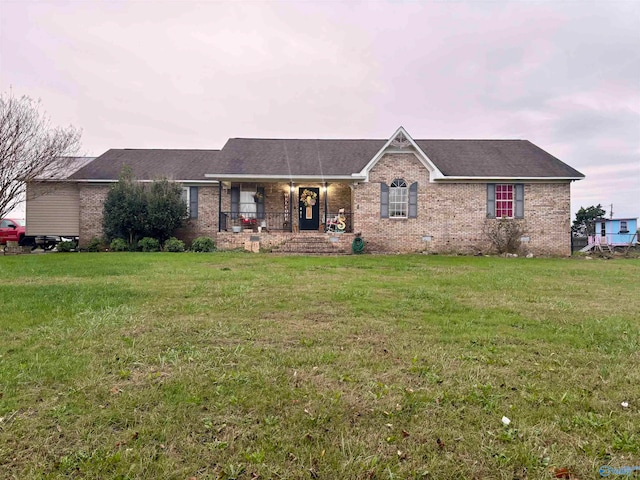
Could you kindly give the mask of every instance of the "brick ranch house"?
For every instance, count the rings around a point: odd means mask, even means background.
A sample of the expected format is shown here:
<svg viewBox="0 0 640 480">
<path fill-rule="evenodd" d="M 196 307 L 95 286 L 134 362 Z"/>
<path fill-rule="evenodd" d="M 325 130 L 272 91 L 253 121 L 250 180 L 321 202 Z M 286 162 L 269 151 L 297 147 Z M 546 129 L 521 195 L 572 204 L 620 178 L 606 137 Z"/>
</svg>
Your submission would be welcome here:
<svg viewBox="0 0 640 480">
<path fill-rule="evenodd" d="M 490 248 L 482 232 L 484 222 L 504 218 L 521 219 L 526 227 L 525 248 L 539 255 L 570 255 L 570 183 L 585 176 L 527 140 L 414 140 L 401 126 L 388 140 L 356 139 L 229 139 L 221 150 L 194 150 L 112 149 L 86 164 L 62 180 L 28 186 L 27 225 L 34 219 L 40 219 L 31 234 L 54 234 L 52 225 L 64 223 L 69 231 L 56 233 L 79 236 L 81 245 L 102 234 L 103 205 L 111 184 L 117 181 L 123 165 L 129 165 L 138 181 L 148 182 L 161 177 L 181 183 L 189 209 L 188 225 L 176 235 L 187 242 L 201 235 L 213 237 L 220 249 L 239 248 L 249 241 L 259 241 L 261 247 L 286 249 L 287 244 L 307 245 L 307 251 L 349 251 L 354 232 L 361 232 L 369 252 L 402 252 L 475 253 Z M 48 189 L 40 196 L 38 188 Z"/>
</svg>

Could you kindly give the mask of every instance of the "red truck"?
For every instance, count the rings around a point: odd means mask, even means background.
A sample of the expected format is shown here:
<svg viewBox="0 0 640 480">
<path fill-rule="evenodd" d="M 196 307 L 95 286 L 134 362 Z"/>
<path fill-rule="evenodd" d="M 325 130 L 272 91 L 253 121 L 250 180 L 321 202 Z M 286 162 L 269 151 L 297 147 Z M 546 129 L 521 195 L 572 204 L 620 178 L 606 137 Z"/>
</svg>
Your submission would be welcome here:
<svg viewBox="0 0 640 480">
<path fill-rule="evenodd" d="M 45 250 L 51 250 L 63 239 L 58 236 L 30 236 L 26 235 L 26 229 L 23 221 L 9 218 L 4 218 L 0 220 L 0 245 L 6 245 L 8 241 L 14 241 L 18 242 L 19 246 L 35 248 L 39 247 Z"/>
<path fill-rule="evenodd" d="M 8 218 L 4 218 L 0 220 L 0 245 L 5 245 L 9 241 L 13 241 L 18 242 L 22 244 L 25 236 L 26 230 L 20 221 L 13 219 Z"/>
</svg>

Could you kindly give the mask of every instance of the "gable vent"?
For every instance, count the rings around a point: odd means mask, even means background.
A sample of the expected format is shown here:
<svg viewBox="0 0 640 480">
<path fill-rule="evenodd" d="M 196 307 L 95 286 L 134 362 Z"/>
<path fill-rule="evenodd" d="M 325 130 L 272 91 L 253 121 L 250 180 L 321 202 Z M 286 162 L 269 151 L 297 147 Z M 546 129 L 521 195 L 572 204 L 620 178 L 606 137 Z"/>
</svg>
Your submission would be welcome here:
<svg viewBox="0 0 640 480">
<path fill-rule="evenodd" d="M 405 148 L 409 146 L 410 146 L 410 142 L 404 134 L 403 132 L 399 132 L 397 136 L 395 137 L 391 143 L 391 146 L 399 148 Z"/>
</svg>

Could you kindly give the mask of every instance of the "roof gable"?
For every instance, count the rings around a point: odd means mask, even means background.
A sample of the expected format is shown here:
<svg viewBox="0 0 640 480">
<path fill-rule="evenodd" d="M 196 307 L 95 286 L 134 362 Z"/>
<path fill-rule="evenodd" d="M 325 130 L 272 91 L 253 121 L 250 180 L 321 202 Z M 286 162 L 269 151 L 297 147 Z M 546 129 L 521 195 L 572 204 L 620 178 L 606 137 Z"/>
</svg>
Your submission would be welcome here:
<svg viewBox="0 0 640 480">
<path fill-rule="evenodd" d="M 442 173 L 435 165 L 401 125 L 392 136 L 387 141 L 382 147 L 359 173 L 368 179 L 369 173 L 382 157 L 387 153 L 413 153 L 429 172 L 431 179 L 442 177 Z"/>
</svg>

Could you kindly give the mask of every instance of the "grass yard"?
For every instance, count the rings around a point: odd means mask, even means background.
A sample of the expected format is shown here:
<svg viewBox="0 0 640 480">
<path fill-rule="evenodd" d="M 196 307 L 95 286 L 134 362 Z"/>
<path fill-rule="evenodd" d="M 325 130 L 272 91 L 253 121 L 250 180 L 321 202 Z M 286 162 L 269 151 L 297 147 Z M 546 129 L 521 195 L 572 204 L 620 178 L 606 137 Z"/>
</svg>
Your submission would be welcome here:
<svg viewBox="0 0 640 480">
<path fill-rule="evenodd" d="M 289 257 L 235 253 L 195 254 L 83 253 L 0 257 L 0 401 L 0 478 L 241 479 L 485 479 L 600 478 L 600 466 L 640 466 L 640 260 L 517 259 L 422 256 Z"/>
</svg>

